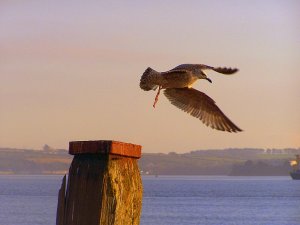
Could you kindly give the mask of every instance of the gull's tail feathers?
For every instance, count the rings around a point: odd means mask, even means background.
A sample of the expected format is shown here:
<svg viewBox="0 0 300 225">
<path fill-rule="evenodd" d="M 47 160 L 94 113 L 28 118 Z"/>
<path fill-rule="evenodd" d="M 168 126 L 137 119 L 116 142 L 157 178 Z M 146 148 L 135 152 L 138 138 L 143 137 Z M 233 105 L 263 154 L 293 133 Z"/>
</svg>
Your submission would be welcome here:
<svg viewBox="0 0 300 225">
<path fill-rule="evenodd" d="M 149 67 L 145 70 L 145 71 L 141 77 L 140 82 L 140 88 L 146 91 L 152 90 L 156 90 L 158 86 L 156 81 L 158 80 L 160 76 L 161 76 L 159 72 L 156 71 Z"/>
</svg>

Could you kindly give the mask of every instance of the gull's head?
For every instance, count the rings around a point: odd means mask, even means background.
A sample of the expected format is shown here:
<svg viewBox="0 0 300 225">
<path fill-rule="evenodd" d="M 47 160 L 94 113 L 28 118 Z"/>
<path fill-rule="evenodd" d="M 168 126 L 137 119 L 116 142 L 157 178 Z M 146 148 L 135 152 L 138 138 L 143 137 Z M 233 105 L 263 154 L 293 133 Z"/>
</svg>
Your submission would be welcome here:
<svg viewBox="0 0 300 225">
<path fill-rule="evenodd" d="M 201 69 L 199 70 L 197 75 L 199 79 L 204 79 L 210 82 L 211 84 L 212 82 L 213 81 L 209 78 L 207 76 L 204 71 L 202 71 Z"/>
</svg>

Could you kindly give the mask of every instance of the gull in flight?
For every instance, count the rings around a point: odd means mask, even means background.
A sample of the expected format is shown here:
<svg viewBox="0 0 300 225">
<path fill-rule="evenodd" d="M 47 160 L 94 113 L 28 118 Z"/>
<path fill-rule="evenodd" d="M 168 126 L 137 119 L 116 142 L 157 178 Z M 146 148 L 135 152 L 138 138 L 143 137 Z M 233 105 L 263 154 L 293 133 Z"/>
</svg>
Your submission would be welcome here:
<svg viewBox="0 0 300 225">
<path fill-rule="evenodd" d="M 215 103 L 216 102 L 204 93 L 192 88 L 192 85 L 199 79 L 204 79 L 212 83 L 212 82 L 207 76 L 204 71 L 206 70 L 210 70 L 227 75 L 236 73 L 239 70 L 235 68 L 217 67 L 213 67 L 201 64 L 183 64 L 165 72 L 158 72 L 149 67 L 144 72 L 140 80 L 140 88 L 146 91 L 155 90 L 158 88 L 153 107 L 156 105 L 161 89 L 165 89 L 164 94 L 173 105 L 195 117 L 200 119 L 204 124 L 218 130 L 232 132 L 238 132 L 242 131 L 239 127 L 234 124 L 219 108 Z"/>
</svg>

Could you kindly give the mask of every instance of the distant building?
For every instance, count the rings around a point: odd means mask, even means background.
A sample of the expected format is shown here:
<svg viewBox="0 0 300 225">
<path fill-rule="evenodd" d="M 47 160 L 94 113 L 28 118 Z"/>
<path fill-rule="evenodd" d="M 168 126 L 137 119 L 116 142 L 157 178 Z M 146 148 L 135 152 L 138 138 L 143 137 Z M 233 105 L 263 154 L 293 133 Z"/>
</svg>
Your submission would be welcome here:
<svg viewBox="0 0 300 225">
<path fill-rule="evenodd" d="M 46 144 L 43 146 L 43 151 L 51 151 L 55 150 L 55 149 Z"/>
</svg>

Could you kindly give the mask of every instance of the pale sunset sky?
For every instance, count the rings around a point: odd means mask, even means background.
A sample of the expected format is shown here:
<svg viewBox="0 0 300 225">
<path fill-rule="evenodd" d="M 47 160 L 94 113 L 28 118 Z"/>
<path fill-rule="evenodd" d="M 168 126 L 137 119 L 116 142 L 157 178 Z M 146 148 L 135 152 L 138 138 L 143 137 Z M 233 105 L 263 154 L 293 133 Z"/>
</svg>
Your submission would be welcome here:
<svg viewBox="0 0 300 225">
<path fill-rule="evenodd" d="M 241 1 L 237 0 L 219 1 L 213 0 L 195 1 L 81 1 L 29 0 L 25 1 L 0 1 L 0 147 L 28 148 L 41 149 L 45 143 L 55 148 L 68 148 L 68 142 L 78 140 L 116 140 L 143 145 L 143 152 L 187 152 L 193 150 L 238 147 L 281 148 L 300 146 L 300 0 L 267 0 Z M 239 73 L 228 77 L 214 72 L 208 72 L 208 77 L 213 80 L 212 84 L 204 80 L 199 81 L 193 86 L 210 96 L 230 119 L 245 132 L 232 134 L 214 130 L 205 126 L 201 121 L 186 114 L 169 103 L 165 96 L 161 95 L 155 110 L 152 106 L 156 92 L 144 92 L 139 87 L 140 76 L 148 66 L 159 71 L 168 70 L 181 63 L 199 63 L 214 66 L 226 66 L 240 68 Z"/>
</svg>

